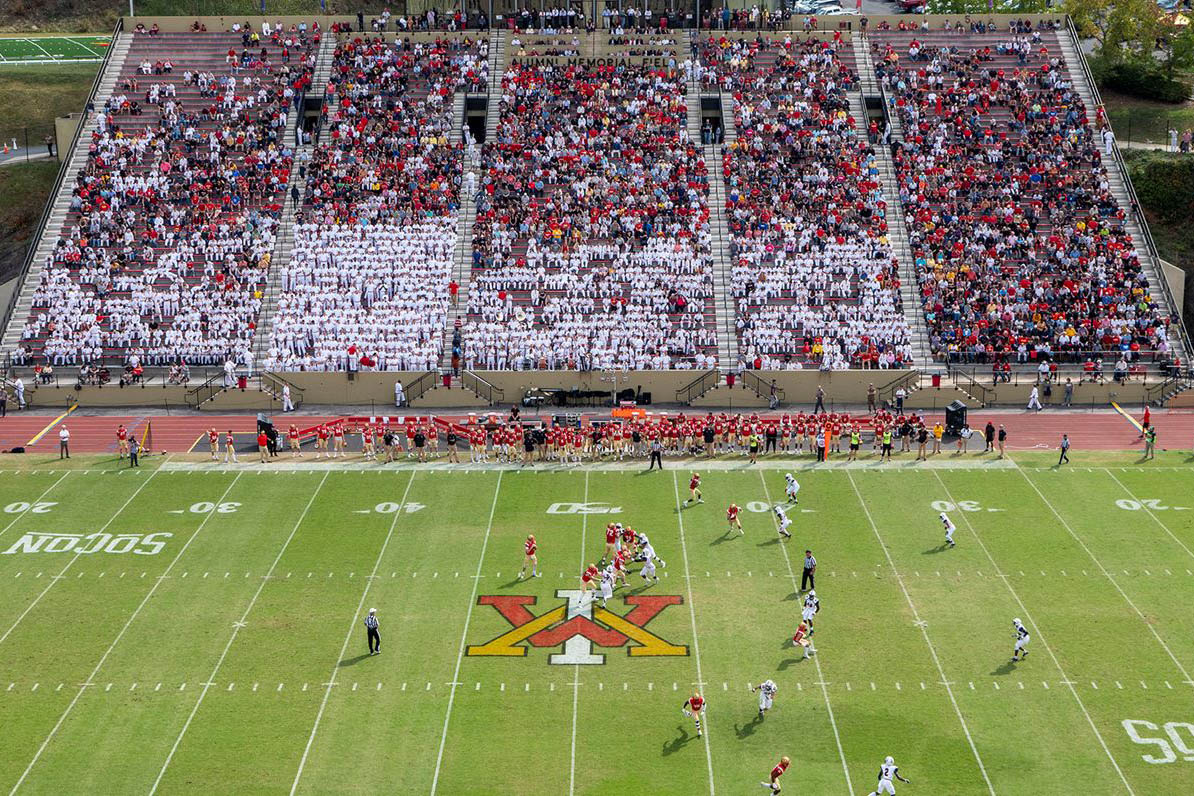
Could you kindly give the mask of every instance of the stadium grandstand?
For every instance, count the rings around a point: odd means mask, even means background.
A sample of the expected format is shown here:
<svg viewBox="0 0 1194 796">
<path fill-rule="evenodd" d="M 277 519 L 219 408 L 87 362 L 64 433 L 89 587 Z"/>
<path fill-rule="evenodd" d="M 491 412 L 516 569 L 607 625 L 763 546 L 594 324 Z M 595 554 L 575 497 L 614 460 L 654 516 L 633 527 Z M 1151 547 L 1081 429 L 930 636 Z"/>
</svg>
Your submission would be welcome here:
<svg viewBox="0 0 1194 796">
<path fill-rule="evenodd" d="M 819 29 L 777 16 L 732 15 L 698 31 L 660 19 L 604 17 L 586 29 L 563 13 L 511 18 L 503 30 L 455 16 L 255 20 L 125 19 L 114 35 L 3 327 L 5 376 L 97 396 L 105 384 L 159 386 L 177 401 L 199 405 L 246 381 L 259 401 L 277 401 L 283 382 L 335 402 L 384 401 L 395 380 L 405 380 L 408 400 L 493 403 L 539 386 L 605 395 L 628 386 L 686 404 L 738 395 L 763 404 L 832 377 L 852 397 L 876 381 L 891 395 L 932 383 L 954 397 L 995 404 L 995 387 L 1069 375 L 1106 398 L 1108 381 L 1149 401 L 1168 398 L 1186 385 L 1190 343 L 1080 51 L 1065 17 L 995 15 L 981 22 L 939 17 L 833 17 Z M 1003 391 L 1018 403 L 1028 388 Z"/>
</svg>

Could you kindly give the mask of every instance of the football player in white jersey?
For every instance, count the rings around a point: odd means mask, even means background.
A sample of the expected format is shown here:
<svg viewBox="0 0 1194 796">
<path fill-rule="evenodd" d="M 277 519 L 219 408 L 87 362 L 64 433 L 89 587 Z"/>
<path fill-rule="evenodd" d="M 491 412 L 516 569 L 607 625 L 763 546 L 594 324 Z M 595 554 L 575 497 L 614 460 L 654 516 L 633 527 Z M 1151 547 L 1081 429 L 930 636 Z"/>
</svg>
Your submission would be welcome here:
<svg viewBox="0 0 1194 796">
<path fill-rule="evenodd" d="M 813 633 L 813 619 L 820 609 L 820 603 L 817 597 L 815 590 L 810 590 L 806 597 L 802 607 L 802 621 L 808 625 L 810 637 Z"/>
<path fill-rule="evenodd" d="M 659 579 L 656 573 L 655 561 L 659 561 L 660 565 L 666 567 L 666 563 L 661 559 L 659 559 L 645 534 L 639 535 L 639 550 L 638 559 L 642 561 L 643 565 L 639 572 L 644 580 L 652 580 L 657 583 Z"/>
<path fill-rule="evenodd" d="M 797 496 L 801 486 L 799 484 L 791 473 L 787 473 L 785 476 L 786 482 L 786 493 L 789 503 L 798 503 L 798 498 Z"/>
<path fill-rule="evenodd" d="M 946 542 L 950 548 L 957 546 L 953 540 L 953 535 L 956 530 L 956 526 L 954 524 L 945 512 L 941 512 L 939 516 L 944 528 Z"/>
<path fill-rule="evenodd" d="M 872 792 L 869 796 L 879 796 L 882 794 L 888 794 L 894 796 L 895 792 L 893 779 L 907 784 L 911 784 L 909 780 L 903 777 L 899 774 L 898 766 L 895 765 L 892 757 L 889 755 L 881 766 L 878 776 L 878 785 L 876 791 Z"/>
<path fill-rule="evenodd" d="M 600 588 L 602 607 L 606 607 L 607 600 L 613 597 L 615 573 L 614 565 L 609 563 L 601 573 Z"/>
<path fill-rule="evenodd" d="M 1016 662 L 1022 658 L 1026 658 L 1028 654 L 1027 646 L 1030 640 L 1030 636 L 1028 631 L 1023 625 L 1019 618 L 1014 618 L 1013 623 L 1016 632 L 1016 636 L 1012 662 Z"/>
<path fill-rule="evenodd" d="M 765 714 L 773 705 L 773 700 L 777 690 L 777 686 L 772 680 L 768 679 L 753 688 L 751 692 L 758 692 L 759 696 L 759 703 L 758 714 L 761 719 Z"/>
<path fill-rule="evenodd" d="M 787 530 L 791 523 L 791 519 L 787 517 L 785 508 L 781 505 L 774 506 L 774 512 L 778 526 L 778 531 L 780 535 L 791 539 L 791 535 Z"/>
</svg>

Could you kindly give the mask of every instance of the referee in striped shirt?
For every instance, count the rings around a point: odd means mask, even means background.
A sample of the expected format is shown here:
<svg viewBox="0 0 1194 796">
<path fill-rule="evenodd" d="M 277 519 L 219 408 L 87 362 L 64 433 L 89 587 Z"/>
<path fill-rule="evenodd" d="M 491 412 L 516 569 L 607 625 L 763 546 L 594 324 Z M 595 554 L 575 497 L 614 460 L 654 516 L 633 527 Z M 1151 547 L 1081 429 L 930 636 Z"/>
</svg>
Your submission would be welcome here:
<svg viewBox="0 0 1194 796">
<path fill-rule="evenodd" d="M 367 636 L 369 648 L 369 655 L 380 654 L 380 636 L 378 628 L 379 624 L 376 615 L 376 608 L 371 608 L 367 616 L 364 621 L 367 631 Z"/>
<path fill-rule="evenodd" d="M 807 587 L 815 590 L 815 571 L 817 562 L 811 551 L 806 549 L 801 584 L 801 591 L 805 591 Z"/>
</svg>

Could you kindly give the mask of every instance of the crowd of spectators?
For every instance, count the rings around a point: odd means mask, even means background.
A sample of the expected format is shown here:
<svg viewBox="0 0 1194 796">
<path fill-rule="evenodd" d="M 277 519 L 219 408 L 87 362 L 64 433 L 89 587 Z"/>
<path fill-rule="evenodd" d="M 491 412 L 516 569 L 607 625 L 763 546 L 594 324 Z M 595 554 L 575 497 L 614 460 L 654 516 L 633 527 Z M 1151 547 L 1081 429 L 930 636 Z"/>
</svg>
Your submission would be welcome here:
<svg viewBox="0 0 1194 796">
<path fill-rule="evenodd" d="M 908 328 L 899 299 L 898 265 L 887 241 L 886 206 L 878 181 L 874 154 L 856 133 L 847 95 L 858 78 L 842 59 L 844 43 L 816 38 L 793 39 L 789 34 L 781 39 L 761 36 L 752 39 L 709 36 L 702 46 L 702 82 L 732 96 L 737 139 L 725 145 L 723 157 L 734 299 L 740 356 L 748 367 L 771 369 L 814 367 L 829 369 L 907 366 L 911 353 Z"/>
<path fill-rule="evenodd" d="M 455 255 L 462 172 L 462 140 L 453 111 L 456 93 L 484 90 L 488 82 L 487 41 L 454 36 L 419 42 L 357 37 L 340 42 L 334 51 L 319 140 L 304 170 L 306 183 L 302 208 L 297 214 L 293 254 L 281 273 L 281 290 L 265 366 L 290 370 L 416 370 L 437 368 L 442 350 L 451 271 Z"/>
<path fill-rule="evenodd" d="M 483 168 L 473 240 L 473 277 L 463 338 L 463 358 L 468 368 L 657 369 L 716 366 L 716 337 L 713 320 L 707 172 L 701 147 L 687 137 L 684 71 L 665 67 L 514 61 L 503 76 L 496 136 L 482 149 Z"/>
<path fill-rule="evenodd" d="M 892 147 L 933 353 L 939 357 L 967 361 L 1060 359 L 1083 362 L 1099 352 L 1133 361 L 1145 355 L 1168 356 L 1166 303 L 1154 297 L 1108 180 L 1099 141 L 1110 151 L 1113 139 L 1101 110 L 1091 119 L 1058 52 L 1056 34 L 1020 23 L 1008 31 L 974 34 L 961 41 L 946 34 L 888 33 L 874 38 L 876 70 L 904 127 L 903 142 Z"/>
<path fill-rule="evenodd" d="M 292 158 L 284 135 L 294 98 L 310 81 L 319 37 L 277 28 L 252 46 L 237 47 L 237 36 L 217 35 L 198 40 L 188 34 L 136 35 L 116 93 L 98 112 L 84 167 L 71 179 L 70 212 L 33 295 L 32 315 L 23 330 L 22 360 L 81 365 L 108 357 L 120 360 L 135 355 L 145 365 L 210 364 L 248 352 Z"/>
</svg>

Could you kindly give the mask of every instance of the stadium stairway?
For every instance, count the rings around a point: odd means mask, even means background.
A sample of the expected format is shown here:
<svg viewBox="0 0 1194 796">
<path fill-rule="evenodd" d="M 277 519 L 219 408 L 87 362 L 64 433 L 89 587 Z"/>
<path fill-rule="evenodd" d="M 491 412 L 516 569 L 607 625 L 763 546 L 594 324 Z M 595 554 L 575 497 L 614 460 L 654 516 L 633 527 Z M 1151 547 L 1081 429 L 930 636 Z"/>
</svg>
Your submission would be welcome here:
<svg viewBox="0 0 1194 796">
<path fill-rule="evenodd" d="M 14 351 L 20 342 L 22 328 L 31 315 L 33 295 L 40 281 L 44 263 L 51 256 L 65 223 L 68 214 L 76 176 L 87 163 L 92 134 L 97 128 L 98 112 L 91 112 L 83 122 L 75 145 L 69 154 L 64 178 L 52 205 L 44 226 L 38 232 L 37 247 L 24 280 L 18 288 L 19 294 L 0 345 L 0 350 L 7 352 Z M 133 34 L 122 32 L 112 46 L 106 68 L 90 101 L 95 109 L 101 109 L 116 87 L 133 40 Z"/>
<path fill-rule="evenodd" d="M 728 226 L 726 222 L 723 160 L 720 145 L 702 145 L 709 182 L 710 229 L 714 276 L 714 306 L 718 344 L 718 363 L 721 370 L 726 371 L 737 368 L 739 356 L 732 289 L 732 259 Z M 701 142 L 702 113 L 701 108 L 702 91 L 694 69 L 689 76 L 686 95 L 687 105 L 687 131 L 692 141 Z M 723 119 L 727 140 L 734 126 L 732 114 L 725 114 L 723 106 Z"/>
<path fill-rule="evenodd" d="M 1136 246 L 1137 254 L 1153 295 L 1163 297 L 1172 317 L 1181 318 L 1181 310 L 1168 288 L 1155 246 L 1145 227 L 1135 195 L 1130 188 L 1121 151 L 1116 143 L 1110 157 L 1104 155 L 1110 189 L 1118 205 L 1125 212 L 1125 226 Z M 1057 34 L 1061 51 L 1071 80 L 1083 102 L 1093 124 L 1095 109 L 1104 106 L 1085 67 L 1072 27 Z M 1182 332 L 1180 324 L 1170 325 L 1168 333 L 1170 350 L 1178 354 L 1185 363 L 1193 362 L 1191 344 Z"/>
<path fill-rule="evenodd" d="M 271 254 L 269 274 L 266 279 L 266 290 L 254 332 L 253 355 L 256 363 L 262 363 L 266 360 L 281 288 L 281 273 L 290 260 L 294 244 L 294 213 L 305 199 L 306 180 L 297 181 L 300 162 L 300 153 L 313 154 L 313 142 L 301 145 L 295 145 L 295 154 L 289 176 L 287 193 L 284 200 L 286 208 L 281 214 L 275 237 L 274 249 Z M 316 63 L 313 86 L 317 96 L 322 96 L 325 92 L 336 39 L 332 36 L 325 36 L 321 41 Z M 301 111 L 290 113 L 286 129 L 285 140 L 293 145 Z M 292 204 L 289 193 L 289 186 L 296 186 L 299 191 L 299 205 Z"/>
<path fill-rule="evenodd" d="M 892 251 L 899 263 L 900 297 L 903 311 L 910 331 L 914 363 L 924 372 L 944 372 L 944 365 L 933 360 L 925 320 L 918 294 L 914 261 L 904 216 L 901 207 L 894 163 L 889 148 L 880 144 L 873 146 L 883 194 L 887 207 L 888 236 Z M 880 96 L 868 45 L 863 37 L 854 49 L 861 90 L 849 93 L 850 111 L 856 123 L 855 130 L 861 141 L 867 143 L 868 131 L 867 115 L 863 100 L 864 96 Z M 893 138 L 898 134 L 893 126 Z"/>
</svg>

